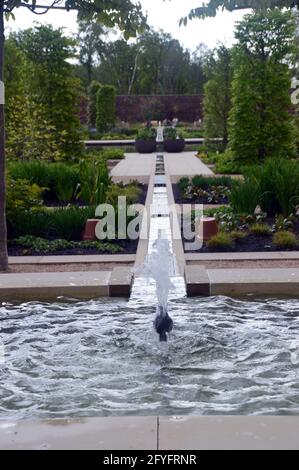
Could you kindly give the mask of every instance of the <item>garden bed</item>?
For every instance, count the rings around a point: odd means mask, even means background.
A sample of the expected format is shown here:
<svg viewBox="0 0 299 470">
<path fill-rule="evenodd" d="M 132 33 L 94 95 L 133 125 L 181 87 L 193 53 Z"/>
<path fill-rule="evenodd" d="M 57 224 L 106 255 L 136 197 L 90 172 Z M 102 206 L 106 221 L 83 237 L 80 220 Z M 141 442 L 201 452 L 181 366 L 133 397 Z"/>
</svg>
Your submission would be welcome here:
<svg viewBox="0 0 299 470">
<path fill-rule="evenodd" d="M 244 238 L 240 239 L 233 239 L 233 243 L 229 246 L 211 246 L 206 242 L 203 243 L 203 247 L 198 250 L 188 250 L 189 253 L 227 253 L 270 252 L 293 251 L 299 251 L 299 220 L 294 222 L 291 233 L 295 235 L 298 241 L 297 245 L 292 246 L 276 246 L 273 241 L 274 232 L 267 234 L 256 234 L 250 232 L 250 227 L 242 230 L 238 229 L 239 232 L 243 233 Z M 269 227 L 273 227 L 275 220 L 272 218 L 268 218 L 262 223 Z M 184 243 L 191 243 L 195 241 L 195 237 L 192 241 L 186 239 L 182 232 L 182 238 Z M 231 232 L 227 232 L 228 235 L 233 234 L 237 231 L 231 230 Z"/>
</svg>

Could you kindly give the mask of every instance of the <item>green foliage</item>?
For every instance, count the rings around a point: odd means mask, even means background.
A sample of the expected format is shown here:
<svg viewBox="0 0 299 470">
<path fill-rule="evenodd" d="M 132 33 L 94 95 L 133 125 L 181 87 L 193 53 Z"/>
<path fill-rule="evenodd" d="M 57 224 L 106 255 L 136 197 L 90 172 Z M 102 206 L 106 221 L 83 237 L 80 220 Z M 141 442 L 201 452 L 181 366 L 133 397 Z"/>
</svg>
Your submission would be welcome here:
<svg viewBox="0 0 299 470">
<path fill-rule="evenodd" d="M 297 247 L 299 243 L 297 238 L 295 234 L 291 232 L 287 231 L 280 231 L 276 233 L 275 233 L 273 237 L 273 244 L 278 248 L 293 248 Z"/>
<path fill-rule="evenodd" d="M 107 85 L 103 85 L 98 91 L 96 97 L 97 100 L 96 105 L 96 125 L 98 132 L 104 132 L 111 128 L 115 125 L 116 117 L 116 91 L 115 87 Z"/>
<path fill-rule="evenodd" d="M 88 122 L 89 128 L 96 128 L 97 110 L 97 94 L 100 89 L 102 86 L 102 84 L 96 81 L 92 81 L 89 87 L 88 92 Z"/>
<path fill-rule="evenodd" d="M 239 229 L 239 220 L 235 213 L 233 213 L 232 209 L 229 207 L 225 207 L 215 210 L 213 215 L 215 218 L 221 229 L 221 231 L 227 232 L 231 232 Z"/>
<path fill-rule="evenodd" d="M 164 140 L 169 140 L 174 141 L 179 138 L 181 138 L 181 134 L 180 136 L 176 128 L 170 127 L 166 127 L 164 130 Z"/>
<path fill-rule="evenodd" d="M 13 179 L 8 176 L 6 183 L 6 211 L 8 219 L 13 217 L 18 213 L 29 210 L 33 207 L 41 206 L 43 201 L 42 197 L 44 189 L 35 184 L 31 184 L 28 180 L 24 179 Z"/>
<path fill-rule="evenodd" d="M 138 132 L 136 140 L 144 140 L 146 141 L 151 140 L 155 140 L 156 138 L 156 130 L 153 128 L 143 128 L 138 131 Z"/>
<path fill-rule="evenodd" d="M 255 235 L 262 236 L 266 236 L 271 235 L 272 231 L 270 226 L 267 224 L 256 223 L 256 224 L 251 225 L 250 230 L 251 233 Z"/>
<path fill-rule="evenodd" d="M 212 187 L 224 187 L 231 188 L 233 183 L 233 180 L 229 177 L 225 176 L 217 177 L 210 176 L 212 177 L 206 177 L 201 175 L 197 175 L 193 177 L 192 181 L 192 185 L 195 187 L 204 189 L 208 189 Z"/>
<path fill-rule="evenodd" d="M 232 76 L 231 55 L 231 51 L 223 45 L 220 45 L 215 52 L 215 56 L 211 57 L 208 69 L 209 79 L 204 88 L 204 124 L 205 138 L 209 140 L 213 138 L 223 138 L 224 149 L 228 142 L 228 119 L 231 108 L 231 92 Z"/>
<path fill-rule="evenodd" d="M 239 242 L 244 240 L 247 236 L 248 235 L 247 232 L 239 230 L 233 230 L 230 234 L 233 240 L 235 241 L 239 241 Z"/>
<path fill-rule="evenodd" d="M 259 193 L 261 196 L 260 204 L 264 212 L 265 212 L 271 215 L 280 214 L 287 216 L 293 213 L 299 201 L 299 167 L 298 162 L 281 159 L 267 159 L 264 165 L 258 165 L 247 169 L 245 174 L 248 181 L 256 181 L 259 186 Z"/>
<path fill-rule="evenodd" d="M 37 237 L 31 236 L 24 236 L 13 240 L 10 244 L 23 247 L 27 249 L 24 251 L 26 255 L 35 254 L 35 253 L 44 254 L 74 249 L 79 250 L 95 250 L 99 253 L 120 253 L 124 250 L 116 244 L 104 243 L 100 241 L 82 241 L 78 242 L 70 241 L 62 239 L 48 240 L 44 238 Z"/>
<path fill-rule="evenodd" d="M 232 188 L 229 198 L 231 206 L 236 214 L 253 214 L 256 208 L 260 202 L 260 190 L 258 182 L 248 180 L 244 182 L 240 181 L 235 181 Z"/>
<path fill-rule="evenodd" d="M 278 215 L 275 220 L 275 224 L 273 228 L 275 232 L 276 231 L 279 232 L 291 230 L 292 229 L 294 225 L 295 217 L 293 216 L 286 217 L 282 215 Z"/>
<path fill-rule="evenodd" d="M 38 161 L 32 161 L 28 162 L 20 163 L 14 162 L 10 163 L 8 167 L 11 176 L 15 179 L 24 179 L 30 181 L 31 183 L 47 189 L 45 197 L 55 198 L 59 201 L 64 202 L 70 202 L 74 195 L 76 189 L 79 183 L 79 173 L 76 167 L 67 165 L 62 163 L 50 164 Z"/>
<path fill-rule="evenodd" d="M 118 197 L 126 197 L 127 203 L 127 205 L 129 205 L 137 203 L 139 199 L 141 193 L 141 189 L 135 184 L 130 184 L 125 186 L 119 185 L 112 185 L 109 190 L 107 194 L 107 203 L 112 205 L 115 209 L 116 207 L 117 209 Z"/>
<path fill-rule="evenodd" d="M 291 105 L 290 94 L 291 72 L 288 62 L 294 59 L 294 44 L 295 22 L 290 12 L 282 12 L 278 10 L 260 12 L 248 15 L 237 25 L 236 37 L 238 42 L 233 55 L 234 76 L 232 90 L 232 99 L 233 105 L 230 117 L 230 146 L 234 159 L 243 165 L 261 162 L 267 157 L 289 157 L 295 154 L 295 144 L 296 136 L 293 118 L 290 112 Z"/>
<path fill-rule="evenodd" d="M 183 177 L 179 180 L 178 185 L 179 189 L 181 193 L 184 193 L 186 191 L 190 184 L 190 179 L 187 177 Z"/>
<path fill-rule="evenodd" d="M 211 248 L 231 248 L 233 245 L 233 239 L 231 235 L 225 232 L 219 232 L 219 233 L 211 238 L 208 242 L 208 247 Z"/>
<path fill-rule="evenodd" d="M 123 160 L 125 157 L 125 153 L 123 149 L 121 148 L 108 148 L 100 151 L 99 156 L 101 158 L 105 160 Z"/>
<path fill-rule="evenodd" d="M 88 204 L 97 206 L 106 202 L 107 194 L 108 189 L 111 184 L 111 179 L 109 175 L 109 171 L 106 162 L 100 159 L 93 159 L 89 162 L 83 160 L 80 162 L 79 169 L 80 179 L 80 183 L 77 189 L 77 197 L 84 200 Z"/>
<path fill-rule="evenodd" d="M 94 218 L 95 210 L 93 207 L 85 208 L 72 207 L 68 208 L 49 210 L 30 210 L 24 211 L 14 214 L 8 215 L 8 221 L 9 235 L 10 239 L 30 235 L 37 237 L 48 238 L 54 237 L 67 239 L 68 240 L 80 240 L 84 229 L 86 220 L 90 218 Z"/>
<path fill-rule="evenodd" d="M 238 174 L 242 173 L 242 168 L 239 162 L 235 160 L 231 152 L 227 151 L 227 152 L 214 157 L 216 166 L 215 171 L 220 174 Z"/>
</svg>

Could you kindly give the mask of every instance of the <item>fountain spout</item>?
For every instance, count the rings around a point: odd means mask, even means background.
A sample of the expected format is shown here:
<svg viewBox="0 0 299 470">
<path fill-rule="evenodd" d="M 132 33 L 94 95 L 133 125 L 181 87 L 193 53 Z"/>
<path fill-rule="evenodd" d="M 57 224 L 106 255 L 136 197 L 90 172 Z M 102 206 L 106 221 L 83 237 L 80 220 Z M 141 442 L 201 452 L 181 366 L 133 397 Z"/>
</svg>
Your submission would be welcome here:
<svg viewBox="0 0 299 470">
<path fill-rule="evenodd" d="M 154 324 L 155 329 L 159 336 L 160 340 L 160 342 L 167 342 L 167 333 L 171 332 L 173 328 L 173 322 L 169 315 L 168 314 L 167 310 L 164 310 L 164 308 L 160 306 L 158 306 L 157 311 L 157 315 L 155 319 Z"/>
</svg>

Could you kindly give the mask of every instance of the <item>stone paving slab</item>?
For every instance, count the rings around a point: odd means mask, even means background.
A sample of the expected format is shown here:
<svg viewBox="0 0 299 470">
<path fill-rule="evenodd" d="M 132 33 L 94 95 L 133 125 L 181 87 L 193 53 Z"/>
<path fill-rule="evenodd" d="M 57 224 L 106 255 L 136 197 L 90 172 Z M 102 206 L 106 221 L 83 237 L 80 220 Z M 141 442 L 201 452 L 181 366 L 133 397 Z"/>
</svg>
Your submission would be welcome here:
<svg viewBox="0 0 299 470">
<path fill-rule="evenodd" d="M 299 450 L 299 417 L 234 417 L 206 416 L 204 417 L 187 417 L 183 418 L 167 417 L 159 417 L 159 450 L 224 450 Z"/>
<path fill-rule="evenodd" d="M 15 423 L 5 422 L 0 422 L 0 449 L 5 450 L 95 450 L 155 450 L 157 447 L 157 417 L 125 417 L 123 418 L 102 418 L 65 420 L 61 419 L 55 420 L 30 422 L 24 421 L 20 421 Z"/>
<path fill-rule="evenodd" d="M 247 294 L 273 295 L 277 296 L 282 295 L 299 295 L 299 268 L 279 269 L 259 269 L 209 269 L 207 270 L 211 285 L 210 289 L 211 295 L 220 295 L 237 296 Z"/>
<path fill-rule="evenodd" d="M 149 180 L 150 176 L 154 171 L 155 163 L 156 163 L 155 154 L 143 154 L 133 153 L 131 154 L 126 154 L 126 158 L 119 163 L 111 171 L 111 175 L 114 181 L 122 181 L 137 180 L 143 183 L 145 179 Z"/>
<path fill-rule="evenodd" d="M 197 156 L 196 158 L 196 152 L 180 152 L 182 153 L 173 154 L 169 153 L 165 155 L 165 163 L 167 168 L 167 172 L 171 178 L 173 183 L 180 179 L 182 176 L 191 177 L 197 175 L 213 176 L 214 174 L 212 170 L 207 167 Z"/>
<path fill-rule="evenodd" d="M 46 298 L 70 295 L 76 297 L 95 297 L 108 296 L 110 291 L 108 287 L 111 271 L 95 272 L 90 272 L 74 272 L 68 273 L 64 272 L 38 273 L 24 273 L 0 274 L 0 298 L 4 299 L 21 298 L 28 298 L 32 299 L 41 298 Z"/>
<path fill-rule="evenodd" d="M 135 254 L 116 254 L 114 255 L 75 255 L 61 256 L 63 255 L 55 256 L 19 256 L 9 257 L 9 264 L 13 265 L 18 264 L 23 264 L 21 265 L 30 264 L 71 264 L 94 263 L 113 263 L 117 264 L 126 263 L 134 263 L 136 256 Z"/>
</svg>

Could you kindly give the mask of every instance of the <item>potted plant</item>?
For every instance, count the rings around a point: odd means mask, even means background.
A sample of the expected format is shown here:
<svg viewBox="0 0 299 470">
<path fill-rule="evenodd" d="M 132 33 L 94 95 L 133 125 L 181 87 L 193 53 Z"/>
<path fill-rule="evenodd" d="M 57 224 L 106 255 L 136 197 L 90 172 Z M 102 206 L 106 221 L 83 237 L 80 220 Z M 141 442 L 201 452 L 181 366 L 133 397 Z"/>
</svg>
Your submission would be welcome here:
<svg viewBox="0 0 299 470">
<path fill-rule="evenodd" d="M 151 153 L 156 151 L 156 129 L 147 127 L 139 130 L 137 136 L 135 143 L 135 147 L 137 152 L 140 153 Z"/>
<path fill-rule="evenodd" d="M 176 129 L 172 127 L 169 127 L 164 129 L 164 141 L 163 145 L 166 152 L 172 153 L 176 153 L 181 152 L 184 150 L 185 146 L 185 142 L 184 138 L 180 135 L 178 133 Z"/>
</svg>

